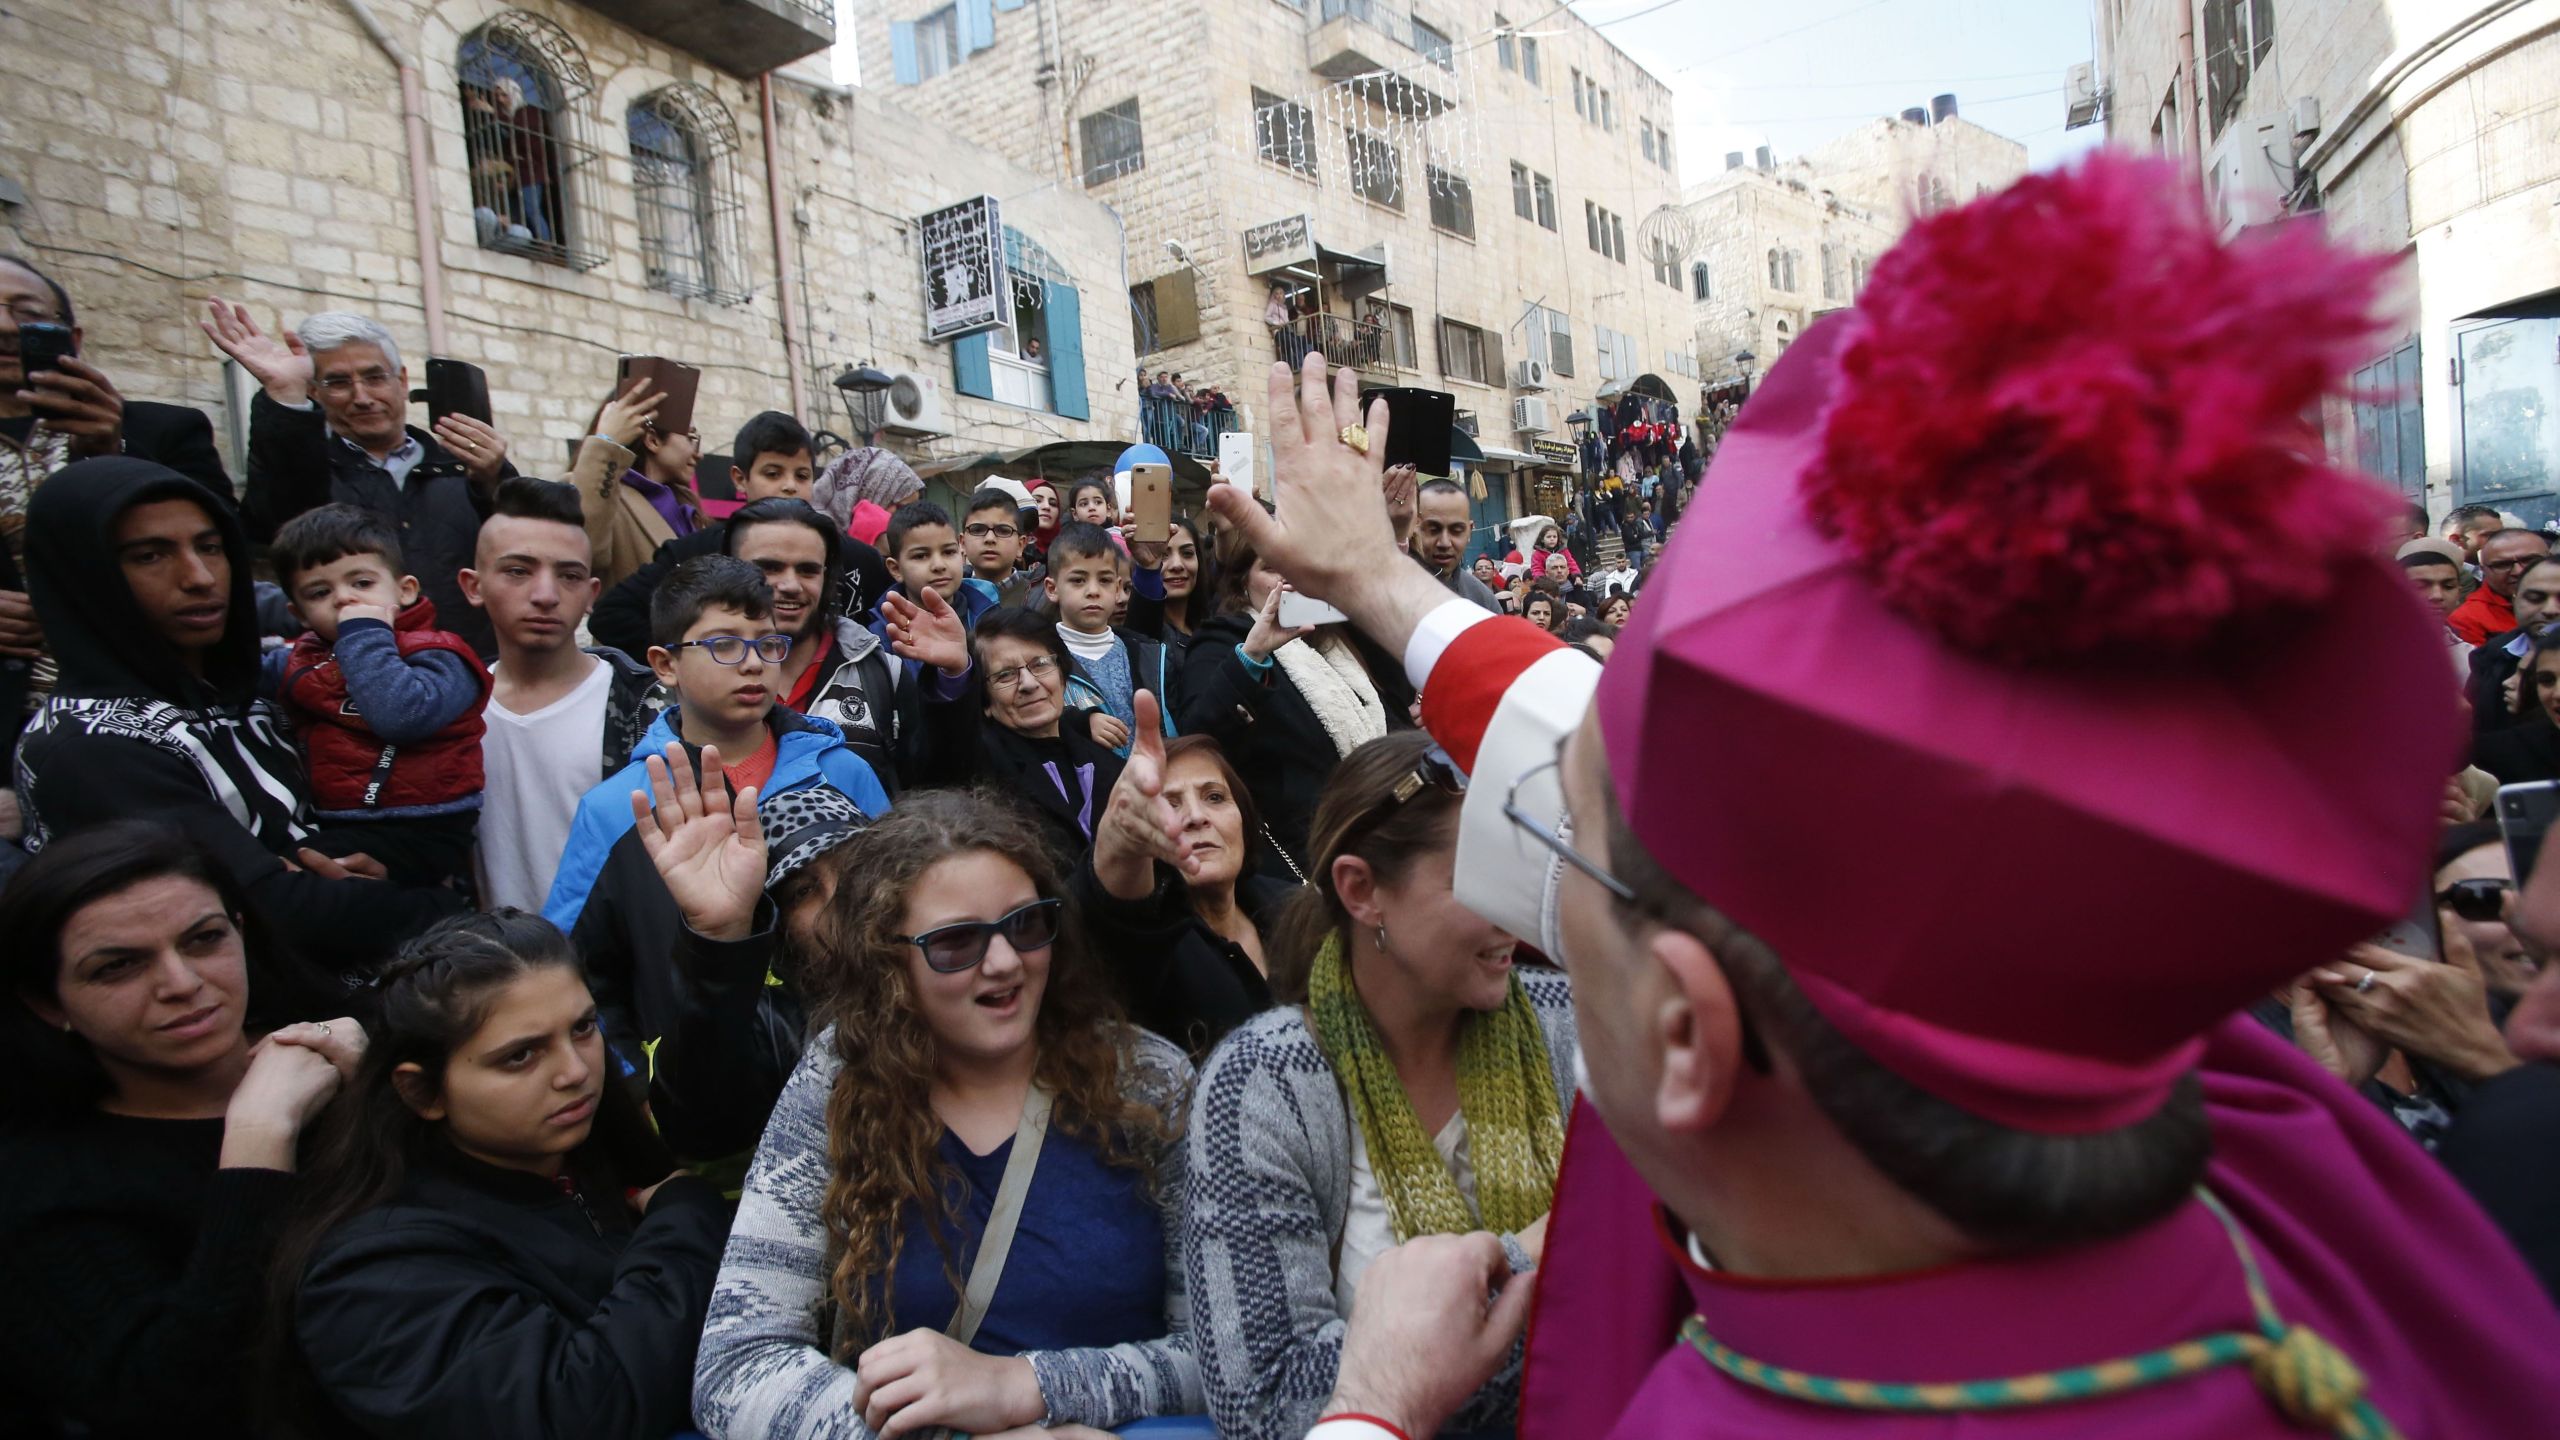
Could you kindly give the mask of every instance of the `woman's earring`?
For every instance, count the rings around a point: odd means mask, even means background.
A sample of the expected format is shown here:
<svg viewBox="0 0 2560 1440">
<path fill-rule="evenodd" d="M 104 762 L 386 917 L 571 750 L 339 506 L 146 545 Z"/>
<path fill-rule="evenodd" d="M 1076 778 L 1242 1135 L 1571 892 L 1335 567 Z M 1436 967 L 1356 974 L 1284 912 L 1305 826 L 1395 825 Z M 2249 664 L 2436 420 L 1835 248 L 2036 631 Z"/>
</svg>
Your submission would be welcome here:
<svg viewBox="0 0 2560 1440">
<path fill-rule="evenodd" d="M 1392 953 L 1387 928 L 1381 923 L 1375 929 L 1375 939 L 1377 946 L 1382 953 Z"/>
</svg>

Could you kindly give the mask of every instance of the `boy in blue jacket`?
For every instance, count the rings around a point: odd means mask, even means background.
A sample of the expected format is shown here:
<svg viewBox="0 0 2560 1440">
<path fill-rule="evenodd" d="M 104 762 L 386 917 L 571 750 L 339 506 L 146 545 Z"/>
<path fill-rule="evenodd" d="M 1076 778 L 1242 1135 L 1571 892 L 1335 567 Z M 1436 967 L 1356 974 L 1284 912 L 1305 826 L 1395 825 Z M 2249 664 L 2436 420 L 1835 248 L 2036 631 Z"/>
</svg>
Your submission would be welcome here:
<svg viewBox="0 0 2560 1440">
<path fill-rule="evenodd" d="M 543 914 L 573 936 L 612 851 L 633 829 L 632 794 L 650 790 L 643 760 L 679 743 L 689 758 L 717 746 L 731 789 L 756 785 L 761 802 L 821 784 L 839 792 L 867 817 L 886 813 L 889 798 L 872 768 L 849 749 L 834 724 L 806 718 L 774 703 L 791 637 L 774 631 L 771 590 L 755 565 L 728 555 L 709 555 L 686 561 L 668 576 L 652 597 L 649 663 L 674 699 L 635 748 L 629 765 L 590 790 L 579 804 Z M 673 911 L 643 854 L 638 865 L 657 892 L 657 902 Z"/>
</svg>

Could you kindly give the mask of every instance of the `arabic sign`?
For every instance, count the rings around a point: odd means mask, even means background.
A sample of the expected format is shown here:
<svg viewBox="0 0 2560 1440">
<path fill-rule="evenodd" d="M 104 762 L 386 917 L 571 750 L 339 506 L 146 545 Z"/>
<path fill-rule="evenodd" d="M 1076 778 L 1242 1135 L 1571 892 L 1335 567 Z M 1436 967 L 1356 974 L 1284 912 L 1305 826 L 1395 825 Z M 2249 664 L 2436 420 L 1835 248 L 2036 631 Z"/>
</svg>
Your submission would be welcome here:
<svg viewBox="0 0 2560 1440">
<path fill-rule="evenodd" d="M 925 284 L 927 339 L 940 341 L 1007 323 L 1006 304 L 1010 291 L 1004 258 L 999 201 L 983 195 L 920 217 L 922 241 L 920 248 Z"/>
<path fill-rule="evenodd" d="M 1243 243 L 1248 274 L 1257 275 L 1294 265 L 1313 265 L 1316 255 L 1309 215 L 1299 214 L 1250 228 L 1244 232 Z"/>
<path fill-rule="evenodd" d="M 1573 443 L 1548 440 L 1533 440 L 1532 449 L 1542 462 L 1549 465 L 1572 467 L 1578 462 L 1578 451 Z"/>
</svg>

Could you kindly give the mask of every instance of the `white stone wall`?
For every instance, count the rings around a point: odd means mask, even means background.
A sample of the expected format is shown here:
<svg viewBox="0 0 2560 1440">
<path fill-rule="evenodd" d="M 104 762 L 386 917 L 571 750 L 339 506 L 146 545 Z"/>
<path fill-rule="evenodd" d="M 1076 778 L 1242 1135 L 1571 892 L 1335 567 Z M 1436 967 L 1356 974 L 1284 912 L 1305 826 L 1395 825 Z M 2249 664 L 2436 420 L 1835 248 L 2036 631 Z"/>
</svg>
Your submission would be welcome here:
<svg viewBox="0 0 2560 1440">
<path fill-rule="evenodd" d="M 1421 0 L 1409 8 L 1455 41 L 1458 72 L 1442 72 L 1396 40 L 1365 32 L 1358 43 L 1458 99 L 1453 125 L 1467 135 L 1461 170 L 1473 189 L 1475 233 L 1471 240 L 1433 228 L 1419 148 L 1403 151 L 1406 203 L 1401 215 L 1351 193 L 1346 138 L 1326 127 L 1314 144 L 1322 175 L 1312 179 L 1256 156 L 1251 93 L 1256 88 L 1309 102 L 1330 82 L 1313 72 L 1311 38 L 1339 33 L 1321 22 L 1319 0 L 1301 10 L 1283 0 L 1037 0 L 995 15 L 994 42 L 939 76 L 905 87 L 892 74 L 889 27 L 939 8 L 922 0 L 862 0 L 853 10 L 866 82 L 969 139 L 1112 206 L 1128 224 L 1129 281 L 1146 281 L 1183 267 L 1166 242 L 1180 246 L 1196 273 L 1202 338 L 1143 358 L 1147 373 L 1164 368 L 1219 387 L 1258 416 L 1274 347 L 1262 320 L 1266 287 L 1244 271 L 1241 232 L 1266 221 L 1308 212 L 1324 245 L 1355 252 L 1384 242 L 1391 258 L 1385 299 L 1414 311 L 1419 366 L 1408 382 L 1453 390 L 1478 416 L 1486 442 L 1527 449 L 1508 421 L 1513 388 L 1444 377 L 1435 350 L 1435 316 L 1499 333 L 1507 362 L 1528 356 L 1524 307 L 1538 302 L 1571 318 L 1575 374 L 1548 393 L 1552 439 L 1568 438 L 1562 416 L 1589 403 L 1601 382 L 1594 355 L 1595 323 L 1633 335 L 1644 364 L 1692 402 L 1696 382 L 1672 373 L 1668 357 L 1692 344 L 1685 288 L 1655 281 L 1638 233 L 1645 216 L 1678 201 L 1674 170 L 1642 154 L 1641 122 L 1669 126 L 1669 89 L 1571 14 L 1540 17 L 1545 5 L 1509 4 L 1503 13 L 1540 31 L 1540 86 L 1499 65 L 1492 0 Z M 1140 101 L 1145 167 L 1084 189 L 1076 152 L 1078 118 L 1133 95 Z M 1515 159 L 1554 180 L 1558 226 L 1553 232 L 1514 214 L 1508 167 Z M 1629 254 L 1623 265 L 1588 248 L 1583 206 L 1591 199 L 1620 215 Z M 1612 91 L 1614 132 L 1576 115 L 1567 79 L 1580 68 Z M 1122 350 L 1133 385 L 1140 357 Z M 1405 0 L 1380 8 L 1405 16 Z"/>
<path fill-rule="evenodd" d="M 2484 6 L 2467 0 L 2276 0 L 2273 51 L 2253 63 L 2237 115 L 2217 135 L 2209 112 L 2200 112 L 2201 183 L 2233 227 L 2278 215 L 2284 190 L 2301 181 L 2300 201 L 2315 200 L 2333 234 L 2411 259 L 2399 309 L 2403 325 L 2380 346 L 2377 358 L 2415 339 L 2420 348 L 2428 503 L 2438 514 L 2457 501 L 2461 397 L 2450 361 L 2462 321 L 2560 288 L 2560 0 L 2516 0 Z M 2124 144 L 2150 145 L 2159 107 L 2177 79 L 2180 14 L 2194 0 L 2107 0 L 2099 6 L 2101 83 L 2110 89 L 2109 135 Z M 2328 417 L 2332 451 L 2344 459 L 2354 454 L 2351 410 L 2334 404 Z M 2211 89 L 2201 74 L 2175 90 L 2182 102 L 2207 103 Z M 2297 136 L 2296 107 L 2306 99 L 2317 109 L 2317 133 Z M 2206 52 L 2201 6 L 2193 10 L 2197 54 Z M 2182 117 L 2159 127 L 2183 146 Z"/>
<path fill-rule="evenodd" d="M 1040 179 L 926 121 L 885 104 L 849 105 L 778 80 L 775 99 L 796 259 L 806 272 L 809 395 L 790 396 L 757 88 L 560 0 L 523 0 L 570 35 L 595 81 L 580 109 L 602 165 L 595 207 L 579 221 L 607 258 L 587 272 L 479 248 L 474 231 L 454 67 L 459 40 L 504 8 L 492 0 L 375 0 L 376 14 L 421 63 L 451 351 L 488 369 L 498 421 L 527 471 L 559 470 L 625 353 L 668 354 L 703 367 L 699 421 L 714 450 L 755 410 L 793 407 L 814 426 L 847 429 L 828 378 L 858 360 L 950 378 L 948 348 L 922 342 L 920 278 L 900 227 L 921 211 L 975 194 L 1033 191 Z M 227 430 L 234 419 L 219 358 L 193 324 L 209 294 L 244 300 L 268 328 L 327 307 L 374 313 L 401 341 L 421 384 L 425 328 L 396 69 L 340 7 L 325 0 L 118 0 L 107 6 L 32 0 L 0 17 L 0 168 L 29 192 L 0 243 L 27 253 L 71 288 L 93 353 L 128 395 L 197 404 Z M 749 295 L 739 304 L 674 297 L 646 285 L 624 115 L 632 100 L 679 80 L 703 86 L 729 111 L 741 145 L 724 163 L 741 206 L 735 231 Z M 1021 207 L 1043 244 L 1097 278 L 1084 317 L 1088 355 L 1126 353 L 1130 330 L 1117 294 L 1119 230 L 1103 207 L 1067 193 Z M 957 399 L 954 426 L 986 449 L 1129 431 L 1136 411 L 1097 382 L 1090 425 Z M 851 195 L 891 215 L 844 221 L 827 195 Z"/>
</svg>

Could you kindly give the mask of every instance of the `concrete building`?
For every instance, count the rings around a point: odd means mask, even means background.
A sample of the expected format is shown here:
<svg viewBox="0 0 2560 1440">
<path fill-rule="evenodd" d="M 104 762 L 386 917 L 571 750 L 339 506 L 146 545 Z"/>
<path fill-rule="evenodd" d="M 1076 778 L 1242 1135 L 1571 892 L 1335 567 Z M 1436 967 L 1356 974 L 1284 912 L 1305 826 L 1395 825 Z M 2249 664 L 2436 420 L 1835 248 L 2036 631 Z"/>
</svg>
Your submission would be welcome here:
<svg viewBox="0 0 2560 1440">
<path fill-rule="evenodd" d="M 1132 433 L 1136 397 L 1112 383 L 1132 345 L 1117 223 L 1107 210 L 873 94 L 769 72 L 831 45 L 834 26 L 823 0 L 738 0 L 711 10 L 672 0 L 434 0 L 194 0 L 31 0 L 0 18 L 0 175 L 7 244 L 49 269 L 73 291 L 94 357 L 129 396 L 197 404 L 229 433 L 236 479 L 250 389 L 195 328 L 209 294 L 245 300 L 265 327 L 332 307 L 376 314 L 405 345 L 414 384 L 430 352 L 481 363 L 520 469 L 558 474 L 626 354 L 665 354 L 703 369 L 697 420 L 713 452 L 756 410 L 792 408 L 813 426 L 858 435 L 831 378 L 859 363 L 911 378 L 912 415 L 889 415 L 890 442 L 927 461 L 935 447 L 999 450 Z M 1079 400 L 1065 382 L 1030 406 L 951 394 L 947 347 L 926 342 L 918 216 L 977 195 L 1003 195 L 1007 247 L 1044 282 L 1053 354 L 1107 357 Z M 404 123 L 403 61 L 412 66 L 415 125 Z"/>
<path fill-rule="evenodd" d="M 1707 408 L 1738 402 L 1753 372 L 1765 370 L 1811 322 L 1854 301 L 1876 259 L 1897 240 L 1910 219 L 2003 188 L 2027 171 L 2025 146 L 1959 117 L 1954 95 L 1941 95 L 1930 108 L 1875 120 L 1802 157 L 1778 160 L 1764 147 L 1754 154 L 1728 153 L 1724 172 L 1688 191 L 1686 208 L 1695 242 L 1687 280 Z"/>
<path fill-rule="evenodd" d="M 851 10 L 866 82 L 966 139 L 1110 205 L 1126 223 L 1137 347 L 1121 354 L 1132 389 L 1161 370 L 1225 392 L 1248 429 L 1264 403 L 1268 365 L 1320 348 L 1378 382 L 1452 390 L 1495 477 L 1478 509 L 1482 524 L 1564 499 L 1538 448 L 1569 449 L 1572 414 L 1650 374 L 1664 395 L 1694 390 L 1683 256 L 1666 247 L 1663 221 L 1678 222 L 1671 93 L 1636 60 L 1562 7 L 1506 0 L 1113 0 L 1108 6 L 1037 0 L 857 0 Z M 955 346 L 954 377 L 962 389 L 1000 383 L 1019 353 L 1014 336 Z M 1208 433 L 1148 432 L 1196 450 Z"/>
<path fill-rule="evenodd" d="M 2560 0 L 2097 0 L 2097 70 L 2086 108 L 2103 116 L 2110 139 L 2184 156 L 2227 230 L 2317 211 L 2337 235 L 2409 258 L 2403 324 L 2358 377 L 2370 399 L 2334 404 L 2326 420 L 2331 449 L 2442 513 L 2456 503 L 2490 503 L 2539 523 L 2560 516 L 2560 208 Z"/>
</svg>

